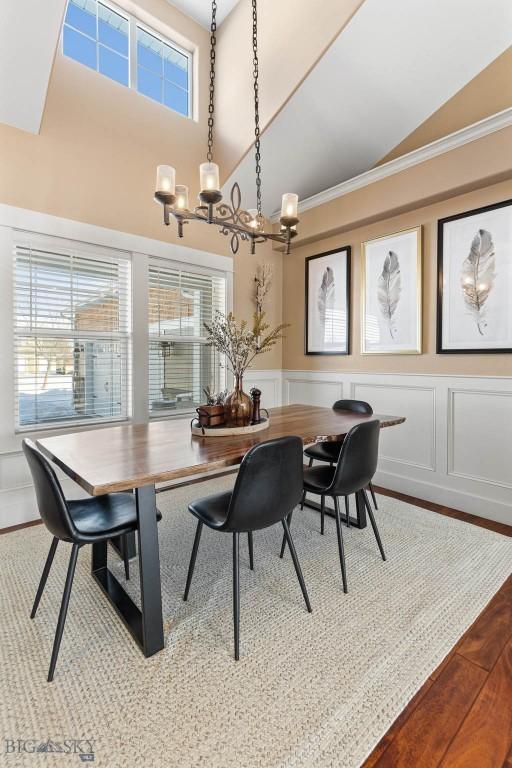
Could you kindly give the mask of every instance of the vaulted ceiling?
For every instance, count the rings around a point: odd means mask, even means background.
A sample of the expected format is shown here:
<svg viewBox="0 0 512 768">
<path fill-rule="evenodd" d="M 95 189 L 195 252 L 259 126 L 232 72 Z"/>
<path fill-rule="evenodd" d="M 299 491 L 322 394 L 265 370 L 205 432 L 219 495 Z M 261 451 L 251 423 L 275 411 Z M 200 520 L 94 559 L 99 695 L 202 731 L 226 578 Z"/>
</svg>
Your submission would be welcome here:
<svg viewBox="0 0 512 768">
<path fill-rule="evenodd" d="M 211 3 L 206 0 L 167 0 L 173 5 L 184 13 L 188 15 L 204 27 L 209 29 L 211 21 Z M 216 17 L 218 26 L 220 26 L 226 17 L 237 4 L 240 0 L 219 0 L 217 13 Z"/>
<path fill-rule="evenodd" d="M 424 143 L 489 114 L 512 105 L 512 0 L 325 0 L 318 4 L 305 0 L 258 0 L 260 35 L 263 195 L 264 212 L 269 215 L 278 208 L 282 191 L 296 191 L 302 199 L 337 184 Z M 38 133 L 66 1 L 7 0 L 0 24 L 0 122 Z M 217 73 L 216 156 L 220 156 L 223 179 L 235 168 L 225 185 L 226 190 L 236 178 L 242 188 L 245 207 L 254 207 L 254 174 L 252 110 L 252 53 L 250 45 L 251 19 L 250 0 L 218 0 L 218 69 Z M 209 24 L 210 4 L 207 0 L 173 0 L 172 4 L 206 28 Z M 23 29 L 23 46 L 19 45 L 20 36 L 11 31 Z"/>
<path fill-rule="evenodd" d="M 263 169 L 263 208 L 267 215 L 279 209 L 281 192 L 294 191 L 304 198 L 333 186 L 373 167 L 512 44 L 512 3 L 508 0 L 411 0 L 365 0 L 341 33 L 270 124 L 262 137 Z M 243 189 L 245 206 L 254 206 L 254 159 L 250 151 L 225 184 L 226 191 L 236 179 Z"/>
</svg>

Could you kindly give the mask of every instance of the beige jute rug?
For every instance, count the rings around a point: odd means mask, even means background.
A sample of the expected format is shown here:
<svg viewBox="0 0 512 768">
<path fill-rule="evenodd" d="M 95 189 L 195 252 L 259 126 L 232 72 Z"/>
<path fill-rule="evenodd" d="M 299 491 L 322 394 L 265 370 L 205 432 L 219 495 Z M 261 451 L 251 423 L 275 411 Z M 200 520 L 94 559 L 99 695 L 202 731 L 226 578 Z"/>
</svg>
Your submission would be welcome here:
<svg viewBox="0 0 512 768">
<path fill-rule="evenodd" d="M 157 502 L 164 515 L 159 527 L 166 649 L 146 660 L 90 576 L 90 548 L 82 548 L 54 684 L 45 682 L 70 548 L 61 544 L 35 621 L 28 617 L 51 538 L 42 525 L 0 536 L 0 616 L 1 620 L 0 711 L 1 766 L 64 766 L 81 764 L 80 750 L 94 756 L 94 765 L 107 767 L 226 768 L 358 767 L 417 690 L 512 572 L 512 539 L 382 496 L 376 516 L 389 560 L 382 562 L 371 530 L 344 529 L 350 594 L 342 593 L 334 519 L 327 518 L 325 537 L 319 534 L 319 516 L 311 510 L 295 513 L 292 529 L 314 612 L 306 612 L 289 554 L 281 561 L 278 556 L 282 532 L 277 527 L 255 534 L 255 572 L 249 571 L 246 540 L 242 547 L 241 600 L 241 660 L 233 661 L 231 536 L 204 530 L 188 604 L 181 601 L 196 522 L 186 510 L 190 499 L 231 486 L 232 476 L 159 494 Z M 137 596 L 138 568 L 133 559 L 129 591 Z M 121 581 L 124 571 L 114 551 L 110 563 Z"/>
</svg>

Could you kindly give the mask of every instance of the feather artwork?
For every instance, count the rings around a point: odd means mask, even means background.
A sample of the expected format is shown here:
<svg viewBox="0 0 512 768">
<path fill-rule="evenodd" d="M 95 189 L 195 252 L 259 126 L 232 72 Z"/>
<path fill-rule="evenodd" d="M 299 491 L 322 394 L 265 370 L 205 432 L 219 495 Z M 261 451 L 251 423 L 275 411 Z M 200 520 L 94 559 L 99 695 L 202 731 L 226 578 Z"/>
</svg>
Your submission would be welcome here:
<svg viewBox="0 0 512 768">
<path fill-rule="evenodd" d="M 321 284 L 318 290 L 317 305 L 319 313 L 321 325 L 325 328 L 329 310 L 333 308 L 334 302 L 335 283 L 334 278 L 334 273 L 332 268 L 328 266 L 324 271 Z"/>
<path fill-rule="evenodd" d="M 479 229 L 472 242 L 469 254 L 462 264 L 461 277 L 461 285 L 465 303 L 475 321 L 479 333 L 483 336 L 487 325 L 485 318 L 485 305 L 493 286 L 496 275 L 495 270 L 495 251 L 491 233 L 483 229 Z"/>
<path fill-rule="evenodd" d="M 389 251 L 384 261 L 382 272 L 377 281 L 377 297 L 379 306 L 382 314 L 387 324 L 391 338 L 394 340 L 396 336 L 395 315 L 400 300 L 401 292 L 401 277 L 399 260 L 397 254 L 393 251 Z"/>
</svg>

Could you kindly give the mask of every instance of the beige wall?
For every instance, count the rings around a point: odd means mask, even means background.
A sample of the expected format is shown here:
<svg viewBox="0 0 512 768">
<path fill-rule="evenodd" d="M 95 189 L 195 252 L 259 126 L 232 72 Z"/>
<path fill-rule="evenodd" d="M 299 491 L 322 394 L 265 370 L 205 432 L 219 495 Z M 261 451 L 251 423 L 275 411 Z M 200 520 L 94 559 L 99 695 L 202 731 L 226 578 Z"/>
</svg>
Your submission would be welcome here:
<svg viewBox="0 0 512 768">
<path fill-rule="evenodd" d="M 295 370 L 370 371 L 402 373 L 421 373 L 512 376 L 512 354 L 452 355 L 436 355 L 436 287 L 437 265 L 437 219 L 484 205 L 512 198 L 512 179 L 409 211 L 403 214 L 381 219 L 370 224 L 350 229 L 334 236 L 316 239 L 313 243 L 295 249 L 290 256 L 284 257 L 283 280 L 283 320 L 290 323 L 283 351 L 283 368 Z M 361 242 L 418 225 L 423 225 L 423 355 L 360 355 L 360 292 L 361 288 L 360 249 Z M 351 356 L 305 356 L 304 351 L 304 325 L 305 257 L 347 245 L 352 246 L 351 325 Z M 322 220 L 323 207 L 307 212 Z M 345 198 L 335 201 L 341 212 Z M 401 180 L 395 176 L 394 184 L 400 186 Z"/>
<path fill-rule="evenodd" d="M 191 202 L 197 197 L 199 182 L 198 165 L 205 159 L 208 67 L 208 32 L 172 7 L 166 0 L 143 0 L 146 22 L 151 23 L 151 16 L 158 17 L 199 49 L 197 61 L 199 66 L 198 121 L 187 119 L 156 103 L 57 53 L 51 78 L 40 134 L 33 135 L 0 123 L 0 202 L 157 239 L 178 242 L 175 226 L 163 227 L 161 209 L 153 200 L 155 170 L 158 163 L 170 163 L 176 167 L 177 181 L 189 185 Z M 236 314 L 249 318 L 254 310 L 252 302 L 252 280 L 257 259 L 272 262 L 275 273 L 274 301 L 269 316 L 271 321 L 279 323 L 281 315 L 281 254 L 272 251 L 270 246 L 259 246 L 256 257 L 251 257 L 245 243 L 234 261 L 235 273 L 234 307 Z M 229 238 L 220 235 L 214 228 L 199 224 L 190 224 L 185 227 L 184 245 L 229 256 Z M 258 366 L 273 368 L 281 366 L 281 349 L 277 348 L 258 360 Z"/>
</svg>

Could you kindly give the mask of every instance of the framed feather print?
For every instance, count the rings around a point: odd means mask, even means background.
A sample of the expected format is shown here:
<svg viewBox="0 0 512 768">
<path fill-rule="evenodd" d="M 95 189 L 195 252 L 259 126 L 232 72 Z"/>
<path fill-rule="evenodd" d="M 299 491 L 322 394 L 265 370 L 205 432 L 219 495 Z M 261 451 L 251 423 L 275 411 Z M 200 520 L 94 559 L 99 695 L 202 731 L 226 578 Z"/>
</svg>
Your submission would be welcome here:
<svg viewBox="0 0 512 768">
<path fill-rule="evenodd" d="M 362 354 L 421 354 L 422 348 L 422 227 L 417 227 L 387 235 L 363 243 L 361 257 L 362 280 L 361 285 L 362 292 L 361 349 Z"/>
<path fill-rule="evenodd" d="M 350 272 L 351 248 L 348 246 L 309 257 L 305 261 L 305 355 L 348 355 L 350 350 Z"/>
<path fill-rule="evenodd" d="M 512 353 L 512 199 L 502 202 L 442 219 L 438 221 L 438 298 L 437 353 Z"/>
</svg>

